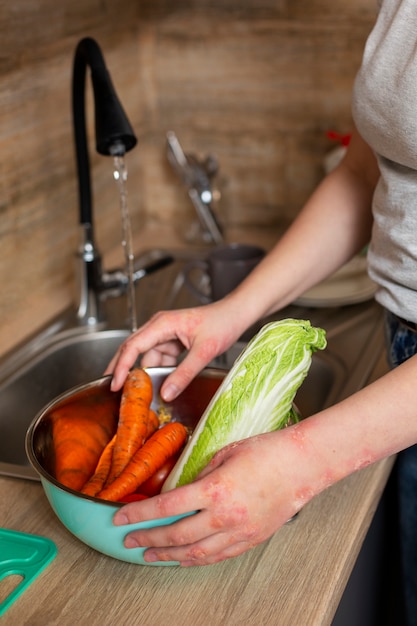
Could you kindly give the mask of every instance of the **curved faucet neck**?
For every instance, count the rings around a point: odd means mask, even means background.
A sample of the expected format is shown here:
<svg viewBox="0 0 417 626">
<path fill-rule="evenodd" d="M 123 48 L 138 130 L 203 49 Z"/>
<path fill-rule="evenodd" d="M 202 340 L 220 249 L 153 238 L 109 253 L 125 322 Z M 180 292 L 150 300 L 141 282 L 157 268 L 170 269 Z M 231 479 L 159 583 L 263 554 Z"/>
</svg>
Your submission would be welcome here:
<svg viewBox="0 0 417 626">
<path fill-rule="evenodd" d="M 96 149 L 98 153 L 109 156 L 122 155 L 133 148 L 137 142 L 135 135 L 115 91 L 100 48 L 93 38 L 84 38 L 78 44 L 75 52 L 73 68 L 72 95 L 73 123 L 79 186 L 80 220 L 82 224 L 88 223 L 92 225 L 92 199 L 90 177 L 90 167 L 87 140 L 85 109 L 85 94 L 86 72 L 87 65 L 90 66 L 95 108 L 95 123 Z"/>
<path fill-rule="evenodd" d="M 79 193 L 79 219 L 81 227 L 81 240 L 78 252 L 79 262 L 78 275 L 79 291 L 77 316 L 81 323 L 93 324 L 101 320 L 100 307 L 100 296 L 106 288 L 101 267 L 101 257 L 95 246 L 94 239 L 93 211 L 90 172 L 90 166 L 87 139 L 85 107 L 85 89 L 87 64 L 90 68 L 94 99 L 96 149 L 98 153 L 108 156 L 122 156 L 136 145 L 137 141 L 127 117 L 118 99 L 98 44 L 92 38 L 84 38 L 78 44 L 75 53 L 73 67 L 72 96 L 73 123 Z"/>
</svg>

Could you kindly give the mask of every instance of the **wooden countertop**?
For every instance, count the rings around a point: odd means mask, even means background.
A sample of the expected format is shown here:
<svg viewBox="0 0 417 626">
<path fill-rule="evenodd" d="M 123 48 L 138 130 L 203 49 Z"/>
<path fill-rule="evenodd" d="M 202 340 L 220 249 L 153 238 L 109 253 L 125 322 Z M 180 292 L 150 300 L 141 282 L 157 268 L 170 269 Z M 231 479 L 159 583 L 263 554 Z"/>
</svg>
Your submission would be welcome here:
<svg viewBox="0 0 417 626">
<path fill-rule="evenodd" d="M 39 483 L 9 478 L 0 478 L 0 526 L 24 532 L 43 535 L 53 540 L 59 549 L 54 560 L 10 607 L 1 620 L 4 625 L 56 626 L 129 624 L 186 626 L 263 625 L 291 626 L 305 624 L 312 626 L 328 626 L 331 622 L 391 469 L 393 459 L 387 459 L 350 476 L 321 494 L 308 504 L 295 519 L 277 532 L 270 540 L 239 557 L 212 566 L 188 568 L 132 565 L 104 556 L 81 543 L 63 527 L 50 508 Z"/>
<path fill-rule="evenodd" d="M 308 503 L 295 519 L 277 531 L 271 539 L 239 557 L 211 566 L 189 568 L 133 565 L 107 557 L 86 546 L 70 534 L 53 513 L 39 482 L 0 477 L 0 525 L 5 528 L 46 536 L 56 543 L 59 552 L 54 560 L 11 606 L 2 619 L 4 625 L 56 626 L 129 624 L 186 626 L 267 625 L 292 626 L 297 625 L 330 626 L 390 473 L 394 460 L 393 456 L 358 472 L 334 485 Z M 370 378 L 375 379 L 384 372 L 384 360 L 382 356 Z M 0 582 L 0 597 L 4 596 L 5 580 Z"/>
<path fill-rule="evenodd" d="M 347 478 L 325 491 L 308 504 L 293 521 L 278 531 L 270 540 L 241 556 L 212 566 L 191 568 L 142 566 L 125 563 L 100 554 L 81 543 L 64 528 L 50 508 L 39 482 L 0 477 L 0 527 L 46 536 L 56 543 L 59 552 L 52 562 L 6 612 L 1 621 L 5 625 L 53 626 L 135 624 L 150 626 L 168 623 L 173 626 L 225 625 L 232 626 L 239 624 L 292 626 L 296 625 L 327 626 L 331 623 L 391 470 L 394 459 L 390 457 Z M 0 581 L 0 599 L 9 591 L 6 580 Z M 381 360 L 372 377 L 380 376 L 384 367 Z"/>
</svg>

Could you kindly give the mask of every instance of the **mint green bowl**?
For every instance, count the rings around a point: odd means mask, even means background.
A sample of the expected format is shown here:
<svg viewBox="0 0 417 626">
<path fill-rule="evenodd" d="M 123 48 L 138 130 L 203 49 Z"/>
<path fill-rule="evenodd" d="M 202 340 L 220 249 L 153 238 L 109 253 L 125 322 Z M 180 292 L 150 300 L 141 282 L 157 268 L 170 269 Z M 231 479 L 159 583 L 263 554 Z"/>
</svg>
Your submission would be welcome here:
<svg viewBox="0 0 417 626">
<path fill-rule="evenodd" d="M 53 411 L 66 405 L 76 406 L 91 401 L 92 397 L 100 396 L 101 400 L 109 403 L 109 409 L 117 412 L 121 394 L 110 391 L 110 377 L 108 376 L 76 387 L 60 395 L 40 411 L 29 426 L 26 436 L 26 451 L 29 461 L 39 476 L 48 501 L 56 515 L 65 527 L 82 542 L 105 555 L 127 562 L 145 565 L 177 565 L 177 562 L 158 562 L 150 564 L 143 560 L 144 548 L 125 548 L 123 542 L 126 535 L 133 530 L 170 524 L 194 512 L 179 516 L 152 520 L 126 526 L 115 526 L 112 522 L 113 516 L 123 504 L 111 503 L 73 491 L 59 483 L 54 476 L 54 454 L 52 442 L 52 423 L 51 416 Z M 207 367 L 168 408 L 172 418 L 183 423 L 190 428 L 194 428 L 215 391 L 220 384 L 225 374 L 223 370 Z M 173 369 L 169 367 L 147 368 L 153 382 L 154 396 L 152 405 L 155 410 L 161 406 L 159 392 L 162 382 Z"/>
</svg>

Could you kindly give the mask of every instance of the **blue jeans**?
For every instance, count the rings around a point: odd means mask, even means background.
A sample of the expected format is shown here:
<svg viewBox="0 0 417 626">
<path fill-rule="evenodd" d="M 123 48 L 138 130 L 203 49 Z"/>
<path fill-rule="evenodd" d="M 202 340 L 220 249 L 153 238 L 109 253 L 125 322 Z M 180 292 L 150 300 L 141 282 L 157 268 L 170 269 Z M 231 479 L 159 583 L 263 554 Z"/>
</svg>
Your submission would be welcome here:
<svg viewBox="0 0 417 626">
<path fill-rule="evenodd" d="M 404 599 L 407 621 L 407 626 L 417 626 L 417 445 L 414 445 L 399 453 L 395 469 L 397 485 L 398 509 L 398 518 L 400 541 L 400 555 L 403 577 Z M 387 312 L 386 317 L 386 336 L 388 359 L 390 366 L 394 368 L 412 356 L 417 352 L 417 331 L 413 331 L 403 324 L 391 313 Z M 417 405 L 416 407 L 416 420 L 417 418 Z"/>
</svg>

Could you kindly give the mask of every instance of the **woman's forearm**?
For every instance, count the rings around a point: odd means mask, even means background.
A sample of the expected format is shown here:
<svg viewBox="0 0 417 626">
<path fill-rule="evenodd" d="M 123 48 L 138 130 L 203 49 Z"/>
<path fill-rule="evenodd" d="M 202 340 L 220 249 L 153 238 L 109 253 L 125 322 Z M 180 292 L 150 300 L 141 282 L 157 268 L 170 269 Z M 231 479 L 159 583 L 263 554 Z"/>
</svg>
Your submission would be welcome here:
<svg viewBox="0 0 417 626">
<path fill-rule="evenodd" d="M 292 427 L 290 433 L 293 444 L 302 454 L 303 464 L 311 475 L 311 482 L 306 493 L 299 495 L 308 499 L 328 486 L 358 470 L 376 461 L 396 453 L 417 442 L 417 402 L 410 402 L 410 397 L 417 396 L 416 380 L 417 374 L 417 355 L 381 378 L 345 400 Z M 295 473 L 302 472 L 303 468 L 292 468 Z M 304 479 L 300 479 L 300 484 L 305 484 Z"/>
<path fill-rule="evenodd" d="M 134 530 L 127 535 L 126 543 L 129 547 L 154 546 L 145 553 L 148 560 L 177 560 L 184 565 L 208 564 L 238 555 L 268 538 L 316 495 L 345 477 L 377 460 L 390 455 L 411 444 L 417 439 L 417 421 L 415 417 L 415 402 L 409 402 L 410 394 L 414 394 L 417 366 L 417 356 L 406 363 L 348 399 L 288 428 L 244 439 L 221 449 L 212 459 L 194 482 L 165 493 L 158 497 L 126 505 L 115 515 L 115 524 L 127 524 L 157 517 L 165 517 L 199 509 L 199 515 L 188 517 L 177 524 L 146 530 Z"/>
<path fill-rule="evenodd" d="M 233 293 L 229 301 L 230 307 L 234 301 L 235 310 L 248 317 L 248 325 L 264 316 L 286 306 L 307 290 L 331 274 L 343 265 L 369 241 L 372 224 L 371 206 L 374 189 L 379 176 L 376 160 L 372 152 L 359 135 L 354 134 L 349 150 L 342 164 L 323 180 L 292 224 L 265 259 Z"/>
<path fill-rule="evenodd" d="M 157 314 L 124 342 L 106 369 L 106 373 L 114 372 L 112 389 L 117 391 L 122 385 L 128 370 L 140 355 L 144 355 L 142 363 L 148 366 L 159 364 L 173 364 L 184 349 L 188 354 L 174 373 L 169 376 L 162 389 L 166 402 L 176 396 L 204 366 L 216 356 L 229 348 L 250 326 L 269 314 L 285 307 L 312 286 L 332 273 L 349 259 L 369 240 L 372 221 L 371 212 L 371 198 L 379 174 L 374 155 L 358 135 L 354 134 L 348 152 L 340 166 L 325 179 L 288 230 L 269 254 L 235 290 L 223 299 L 202 307 Z"/>
</svg>

